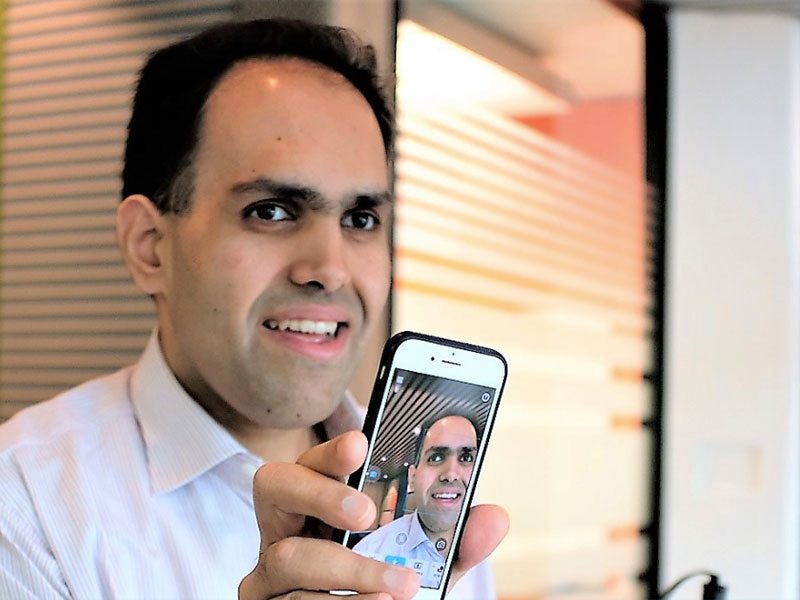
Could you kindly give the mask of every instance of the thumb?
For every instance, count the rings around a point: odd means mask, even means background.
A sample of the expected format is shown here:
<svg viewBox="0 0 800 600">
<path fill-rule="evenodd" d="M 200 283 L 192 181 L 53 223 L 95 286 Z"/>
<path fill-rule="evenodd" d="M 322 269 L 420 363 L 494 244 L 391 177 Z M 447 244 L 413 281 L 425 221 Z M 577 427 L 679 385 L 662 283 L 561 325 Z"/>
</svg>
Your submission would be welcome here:
<svg viewBox="0 0 800 600">
<path fill-rule="evenodd" d="M 492 553 L 506 535 L 510 524 L 508 514 L 502 507 L 494 505 L 478 505 L 471 508 L 460 543 L 458 559 L 453 568 L 453 573 L 449 581 L 448 590 L 470 569 L 484 560 Z"/>
</svg>

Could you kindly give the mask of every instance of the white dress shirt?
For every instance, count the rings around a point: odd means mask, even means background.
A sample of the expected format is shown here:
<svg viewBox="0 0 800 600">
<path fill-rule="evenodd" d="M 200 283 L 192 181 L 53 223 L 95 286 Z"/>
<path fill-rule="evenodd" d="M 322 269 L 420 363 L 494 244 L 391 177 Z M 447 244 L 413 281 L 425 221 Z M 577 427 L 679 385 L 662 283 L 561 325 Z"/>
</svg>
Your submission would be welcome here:
<svg viewBox="0 0 800 600">
<path fill-rule="evenodd" d="M 441 555 L 423 529 L 416 511 L 381 526 L 364 537 L 353 547 L 354 551 L 373 559 L 412 568 L 420 577 L 421 586 L 436 589 L 441 587 L 445 558 Z"/>
<path fill-rule="evenodd" d="M 237 598 L 238 583 L 256 564 L 260 542 L 252 498 L 252 476 L 263 461 L 249 452 L 187 395 L 167 366 L 154 333 L 137 365 L 86 383 L 52 399 L 22 411 L 0 427 L 0 599 L 134 599 Z M 460 582 L 450 597 L 482 600 L 491 578 L 485 563 L 475 568 Z M 324 424 L 330 436 L 359 427 L 364 413 L 348 398 Z"/>
</svg>

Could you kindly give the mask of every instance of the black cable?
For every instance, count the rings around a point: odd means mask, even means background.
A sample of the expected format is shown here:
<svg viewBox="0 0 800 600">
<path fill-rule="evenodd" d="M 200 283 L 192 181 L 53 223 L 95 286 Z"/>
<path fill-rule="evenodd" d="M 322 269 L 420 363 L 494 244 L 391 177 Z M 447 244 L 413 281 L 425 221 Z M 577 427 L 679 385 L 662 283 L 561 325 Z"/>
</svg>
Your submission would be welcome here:
<svg viewBox="0 0 800 600">
<path fill-rule="evenodd" d="M 709 580 L 704 584 L 702 600 L 726 600 L 727 588 L 720 584 L 718 575 L 712 572 L 699 570 L 691 572 L 685 575 L 673 584 L 658 596 L 659 600 L 663 600 L 682 584 L 693 577 L 702 576 L 708 576 Z"/>
</svg>

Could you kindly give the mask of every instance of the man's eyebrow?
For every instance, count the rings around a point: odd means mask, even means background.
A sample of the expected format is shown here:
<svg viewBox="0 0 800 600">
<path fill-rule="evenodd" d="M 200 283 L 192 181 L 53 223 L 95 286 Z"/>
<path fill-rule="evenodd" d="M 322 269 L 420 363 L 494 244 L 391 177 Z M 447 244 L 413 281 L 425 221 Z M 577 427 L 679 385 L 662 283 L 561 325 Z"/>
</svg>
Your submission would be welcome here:
<svg viewBox="0 0 800 600">
<path fill-rule="evenodd" d="M 234 184 L 230 190 L 235 195 L 256 194 L 300 200 L 312 210 L 319 211 L 331 210 L 333 206 L 331 202 L 325 199 L 319 191 L 309 187 L 276 180 L 264 177 L 259 177 L 252 180 Z M 383 192 L 356 194 L 352 203 L 355 208 L 370 208 L 393 202 L 393 196 L 389 191 Z"/>
<path fill-rule="evenodd" d="M 389 191 L 370 194 L 358 194 L 355 198 L 354 204 L 356 208 L 370 208 L 392 203 L 395 200 L 393 196 Z"/>
<path fill-rule="evenodd" d="M 448 446 L 431 446 L 426 452 L 426 454 L 434 453 L 450 455 L 453 451 L 453 448 Z M 466 451 L 472 451 L 477 452 L 477 446 L 459 446 L 454 449 L 461 452 Z"/>
<path fill-rule="evenodd" d="M 240 182 L 233 185 L 231 189 L 232 193 L 237 195 L 252 194 L 257 194 L 287 198 L 300 200 L 309 205 L 312 210 L 321 210 L 325 208 L 327 204 L 320 193 L 315 189 L 304 186 L 274 180 L 269 178 L 261 177 L 248 181 Z"/>
</svg>

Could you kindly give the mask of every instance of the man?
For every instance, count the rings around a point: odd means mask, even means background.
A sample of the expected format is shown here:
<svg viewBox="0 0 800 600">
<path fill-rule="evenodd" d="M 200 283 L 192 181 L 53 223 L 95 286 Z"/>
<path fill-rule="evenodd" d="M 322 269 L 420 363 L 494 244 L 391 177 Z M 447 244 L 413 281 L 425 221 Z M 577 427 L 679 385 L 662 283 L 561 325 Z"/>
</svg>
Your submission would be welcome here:
<svg viewBox="0 0 800 600">
<path fill-rule="evenodd" d="M 392 137 L 389 113 L 375 83 L 374 57 L 343 31 L 289 21 L 261 21 L 224 25 L 155 53 L 141 71 L 129 127 L 117 228 L 121 253 L 138 287 L 154 299 L 159 324 L 137 365 L 88 383 L 17 415 L 0 430 L 0 598 L 231 598 L 238 592 L 240 598 L 319 597 L 299 590 L 349 589 L 396 599 L 413 597 L 418 577 L 410 570 L 372 561 L 325 540 L 310 538 L 307 522 L 359 530 L 374 519 L 375 504 L 339 481 L 364 461 L 366 440 L 357 430 L 359 413 L 344 392 L 368 334 L 379 318 L 389 287 L 388 221 L 392 210 L 386 163 Z M 508 524 L 502 510 L 486 506 L 471 517 L 458 574 L 481 562 L 501 539 Z"/>
<path fill-rule="evenodd" d="M 394 564 L 403 564 L 411 567 L 419 574 L 422 587 L 438 588 L 443 574 L 443 566 L 452 548 L 455 527 L 472 473 L 477 450 L 477 426 L 466 416 L 455 414 L 438 416 L 424 424 L 418 437 L 415 464 L 409 466 L 409 487 L 414 494 L 416 505 L 415 511 L 381 527 L 365 537 L 353 549 L 366 556 Z"/>
</svg>

